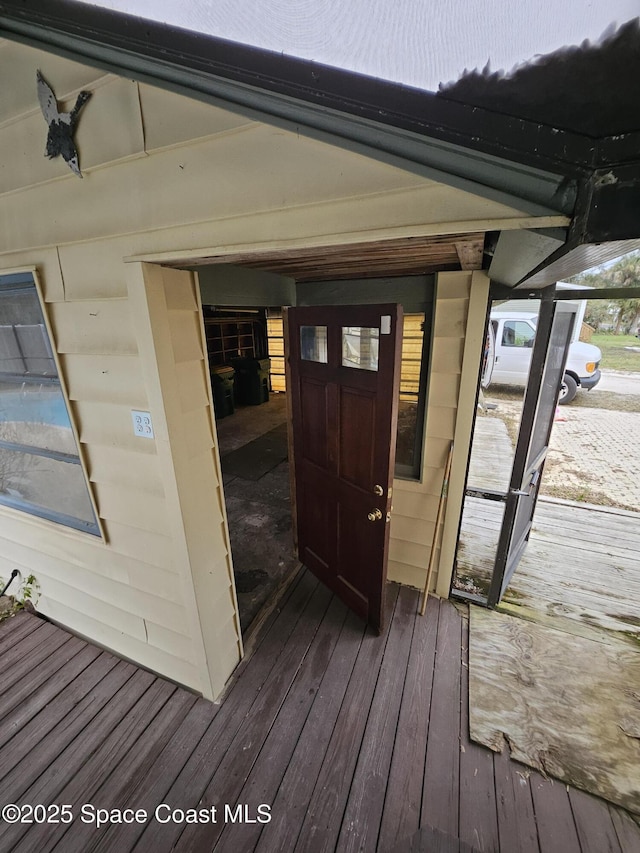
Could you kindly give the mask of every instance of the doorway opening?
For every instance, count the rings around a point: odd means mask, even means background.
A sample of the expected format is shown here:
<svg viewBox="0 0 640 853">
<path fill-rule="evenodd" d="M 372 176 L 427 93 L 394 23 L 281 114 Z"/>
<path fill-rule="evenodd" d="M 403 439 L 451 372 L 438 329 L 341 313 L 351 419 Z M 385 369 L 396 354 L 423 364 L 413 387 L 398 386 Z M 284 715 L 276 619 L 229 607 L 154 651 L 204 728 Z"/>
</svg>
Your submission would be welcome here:
<svg viewBox="0 0 640 853">
<path fill-rule="evenodd" d="M 296 552 L 291 462 L 291 437 L 287 432 L 292 420 L 286 385 L 284 306 L 364 305 L 394 300 L 405 308 L 402 339 L 399 421 L 395 475 L 404 479 L 417 479 L 421 468 L 424 437 L 428 356 L 430 351 L 434 278 L 426 275 L 305 282 L 289 279 L 274 271 L 221 265 L 198 267 L 204 328 L 207 346 L 228 525 L 241 629 L 244 635 L 300 566 Z"/>
<path fill-rule="evenodd" d="M 283 310 L 279 307 L 219 305 L 203 302 L 203 315 L 228 523 L 241 630 L 245 633 L 274 593 L 288 582 L 299 566 L 293 540 L 284 355 Z"/>
</svg>

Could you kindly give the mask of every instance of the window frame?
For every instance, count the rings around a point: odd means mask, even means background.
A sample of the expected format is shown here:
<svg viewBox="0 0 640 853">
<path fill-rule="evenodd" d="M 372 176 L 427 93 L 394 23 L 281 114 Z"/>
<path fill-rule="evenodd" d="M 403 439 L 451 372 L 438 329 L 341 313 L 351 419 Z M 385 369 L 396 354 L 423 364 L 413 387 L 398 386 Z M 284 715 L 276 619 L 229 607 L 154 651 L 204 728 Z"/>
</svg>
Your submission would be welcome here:
<svg viewBox="0 0 640 853">
<path fill-rule="evenodd" d="M 0 506 L 21 512 L 27 517 L 36 517 L 56 524 L 66 531 L 70 529 L 107 541 L 99 514 L 80 440 L 55 343 L 55 339 L 48 315 L 39 276 L 35 268 L 17 270 L 0 271 L 0 299 L 7 293 L 32 290 L 36 298 L 56 375 L 0 374 L 27 384 L 36 384 L 58 389 L 64 404 L 76 450 L 74 454 L 0 438 L 0 448 L 32 456 L 80 466 L 88 500 L 93 514 L 93 522 L 27 500 L 0 493 Z"/>
<path fill-rule="evenodd" d="M 408 306 L 406 314 L 423 314 L 422 327 L 423 333 L 416 415 L 416 426 L 413 449 L 413 465 L 403 464 L 396 462 L 394 468 L 394 478 L 414 482 L 421 482 L 422 476 L 423 459 L 425 451 L 426 417 L 430 368 L 430 362 L 433 334 L 434 298 L 432 293 L 420 310 L 413 310 Z"/>
</svg>

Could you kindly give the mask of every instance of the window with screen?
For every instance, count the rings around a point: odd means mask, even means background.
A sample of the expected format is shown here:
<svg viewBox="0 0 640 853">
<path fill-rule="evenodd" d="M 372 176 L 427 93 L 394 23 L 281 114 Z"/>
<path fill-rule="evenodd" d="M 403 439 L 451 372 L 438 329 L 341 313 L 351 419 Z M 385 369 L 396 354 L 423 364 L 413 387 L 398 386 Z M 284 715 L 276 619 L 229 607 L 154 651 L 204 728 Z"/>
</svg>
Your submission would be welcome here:
<svg viewBox="0 0 640 853">
<path fill-rule="evenodd" d="M 30 273 L 0 276 L 0 503 L 94 535 L 100 534 L 61 385 L 34 278 Z"/>
</svg>

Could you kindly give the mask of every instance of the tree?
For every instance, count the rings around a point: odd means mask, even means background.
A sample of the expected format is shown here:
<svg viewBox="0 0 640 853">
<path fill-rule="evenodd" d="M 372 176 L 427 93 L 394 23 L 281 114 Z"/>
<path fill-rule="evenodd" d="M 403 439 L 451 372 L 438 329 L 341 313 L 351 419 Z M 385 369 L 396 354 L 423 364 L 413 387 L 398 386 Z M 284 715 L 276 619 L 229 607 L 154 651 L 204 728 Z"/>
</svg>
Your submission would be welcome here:
<svg viewBox="0 0 640 853">
<path fill-rule="evenodd" d="M 636 251 L 621 258 L 610 266 L 586 272 L 574 277 L 571 281 L 588 287 L 601 288 L 640 288 L 640 252 Z M 607 320 L 606 312 L 609 307 L 613 309 L 614 325 L 614 334 L 634 334 L 640 322 L 640 298 L 619 298 L 609 301 L 594 300 L 587 303 L 586 321 L 597 329 Z M 603 312 L 603 305 L 608 307 Z"/>
</svg>

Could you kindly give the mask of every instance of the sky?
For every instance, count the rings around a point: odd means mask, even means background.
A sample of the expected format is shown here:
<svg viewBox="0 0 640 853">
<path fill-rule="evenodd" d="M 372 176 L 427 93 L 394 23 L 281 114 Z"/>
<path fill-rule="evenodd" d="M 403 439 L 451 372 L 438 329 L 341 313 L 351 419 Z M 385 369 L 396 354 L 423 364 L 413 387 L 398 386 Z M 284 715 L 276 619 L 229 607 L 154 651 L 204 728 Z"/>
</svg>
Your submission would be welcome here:
<svg viewBox="0 0 640 853">
<path fill-rule="evenodd" d="M 640 14 L 640 0 L 477 0 L 102 0 L 94 4 L 291 55 L 434 91 L 442 84 L 457 79 L 465 69 L 483 68 L 489 61 L 491 70 L 511 71 L 517 64 L 567 45 L 576 45 L 587 39 L 595 43 L 610 26 L 624 23 Z"/>
</svg>

